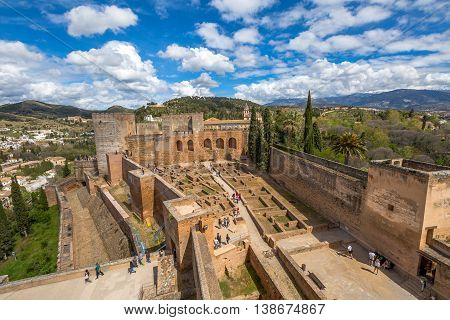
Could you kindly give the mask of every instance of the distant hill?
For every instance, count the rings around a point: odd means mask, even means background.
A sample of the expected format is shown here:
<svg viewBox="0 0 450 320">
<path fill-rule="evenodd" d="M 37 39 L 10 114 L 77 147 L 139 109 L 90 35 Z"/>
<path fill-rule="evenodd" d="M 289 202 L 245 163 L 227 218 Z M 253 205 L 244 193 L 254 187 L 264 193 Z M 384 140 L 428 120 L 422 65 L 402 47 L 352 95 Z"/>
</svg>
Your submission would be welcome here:
<svg viewBox="0 0 450 320">
<path fill-rule="evenodd" d="M 346 96 L 332 97 L 328 97 L 313 99 L 313 106 L 320 107 L 337 105 L 356 106 L 363 106 L 387 109 L 389 108 L 396 109 L 435 110 L 441 110 L 450 111 L 450 91 L 422 90 L 400 89 L 392 91 L 372 94 L 368 93 L 359 93 Z M 297 106 L 304 107 L 306 104 L 306 99 L 303 98 L 299 99 L 278 99 L 266 105 L 270 106 Z"/>
<path fill-rule="evenodd" d="M 69 116 L 81 116 L 87 118 L 91 118 L 92 111 L 86 110 L 71 106 L 50 104 L 31 100 L 21 102 L 2 105 L 0 107 L 0 118 L 4 119 L 13 120 L 19 116 L 25 117 L 46 118 L 61 118 Z"/>
<path fill-rule="evenodd" d="M 220 119 L 242 119 L 243 115 L 243 110 L 246 105 L 250 107 L 259 105 L 253 102 L 246 100 L 223 97 L 182 97 L 169 100 L 160 105 L 154 106 L 150 105 L 144 106 L 136 110 L 137 119 L 140 121 L 147 115 L 160 116 L 164 114 L 196 113 L 201 112 L 203 113 L 205 119 L 213 117 Z"/>
<path fill-rule="evenodd" d="M 112 106 L 105 111 L 106 113 L 110 113 L 127 112 L 134 112 L 134 110 L 123 107 L 121 106 L 116 105 Z"/>
</svg>

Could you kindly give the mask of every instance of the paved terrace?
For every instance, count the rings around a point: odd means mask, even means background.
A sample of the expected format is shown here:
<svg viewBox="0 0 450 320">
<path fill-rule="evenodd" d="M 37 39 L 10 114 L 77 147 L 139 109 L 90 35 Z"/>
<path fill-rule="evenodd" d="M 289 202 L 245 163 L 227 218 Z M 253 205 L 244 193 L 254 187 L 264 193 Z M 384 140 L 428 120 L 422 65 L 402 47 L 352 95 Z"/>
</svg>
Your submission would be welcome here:
<svg viewBox="0 0 450 320">
<path fill-rule="evenodd" d="M 91 275 L 91 283 L 85 284 L 83 271 L 82 270 L 76 278 L 58 282 L 0 294 L 0 299 L 4 300 L 8 299 L 13 300 L 125 300 L 138 299 L 142 285 L 153 282 L 153 268 L 159 264 L 159 261 L 155 261 L 150 264 L 146 264 L 136 269 L 136 273 L 130 275 L 127 271 L 128 264 L 126 262 L 114 269 L 107 271 L 105 268 L 105 275 L 97 280 L 95 280 L 95 270 L 90 269 Z M 48 278 L 56 275 L 49 275 Z"/>
</svg>

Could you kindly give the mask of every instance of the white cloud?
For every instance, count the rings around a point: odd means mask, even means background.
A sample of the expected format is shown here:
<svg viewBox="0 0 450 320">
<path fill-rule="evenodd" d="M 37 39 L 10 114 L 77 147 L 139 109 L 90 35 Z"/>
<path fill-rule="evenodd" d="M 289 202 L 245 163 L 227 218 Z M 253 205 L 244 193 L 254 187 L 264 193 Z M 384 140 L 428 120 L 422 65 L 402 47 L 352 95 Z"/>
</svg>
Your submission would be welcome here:
<svg viewBox="0 0 450 320">
<path fill-rule="evenodd" d="M 275 27 L 284 29 L 296 24 L 304 17 L 307 15 L 308 11 L 304 8 L 303 4 L 300 3 L 284 11 L 273 14 L 270 16 L 266 16 L 261 19 L 261 24 L 269 28 Z"/>
<path fill-rule="evenodd" d="M 68 33 L 73 36 L 77 37 L 82 36 L 90 36 L 96 34 L 102 34 L 109 29 L 115 32 L 117 32 L 127 27 L 136 25 L 138 18 L 136 14 L 134 14 L 132 10 L 128 8 L 120 8 L 114 5 L 101 7 L 86 6 L 82 5 L 72 9 L 63 15 L 68 24 Z"/>
<path fill-rule="evenodd" d="M 211 77 L 208 73 L 202 73 L 198 78 L 191 80 L 178 82 L 171 85 L 171 89 L 174 93 L 174 96 L 214 96 L 210 89 L 218 86 L 219 84 L 214 80 Z"/>
<path fill-rule="evenodd" d="M 201 36 L 205 41 L 207 46 L 211 48 L 217 49 L 228 50 L 232 49 L 234 46 L 233 40 L 225 35 L 221 34 L 218 29 L 220 27 L 215 23 L 201 23 L 197 25 L 197 34 Z"/>
<path fill-rule="evenodd" d="M 246 22 L 254 22 L 254 16 L 259 12 L 264 9 L 272 6 L 277 0 L 218 0 L 213 0 L 209 3 L 213 6 L 220 12 L 223 19 L 227 21 L 230 21 L 242 19 Z"/>
<path fill-rule="evenodd" d="M 221 54 L 217 54 L 204 47 L 194 48 L 188 48 L 173 44 L 168 46 L 165 52 L 161 51 L 158 53 L 160 57 L 173 59 L 174 60 L 181 60 L 181 69 L 185 71 L 192 71 L 197 72 L 202 70 L 215 72 L 222 75 L 228 72 L 234 72 L 234 66 L 228 57 Z"/>
<path fill-rule="evenodd" d="M 240 85 L 235 87 L 235 97 L 261 102 L 267 102 L 282 98 L 291 98 L 304 97 L 310 88 L 316 96 L 329 96 L 344 95 L 362 92 L 388 91 L 400 88 L 433 89 L 447 89 L 450 83 L 450 75 L 438 72 L 427 72 L 406 64 L 392 65 L 382 65 L 378 67 L 366 62 L 349 63 L 351 62 L 333 63 L 324 59 L 318 59 L 310 66 L 300 66 L 292 70 L 293 76 L 286 76 L 282 78 L 265 80 L 247 85 Z"/>
<path fill-rule="evenodd" d="M 250 28 L 245 28 L 241 29 L 234 33 L 233 38 L 236 42 L 243 43 L 254 44 L 254 45 L 258 44 L 262 40 L 262 36 L 259 33 L 257 28 L 255 27 L 248 27 Z"/>
<path fill-rule="evenodd" d="M 236 57 L 233 62 L 236 66 L 241 67 L 249 67 L 253 68 L 269 64 L 270 60 L 267 55 L 261 56 L 259 52 L 256 48 L 248 46 L 241 46 L 235 49 L 235 55 Z"/>
<path fill-rule="evenodd" d="M 45 102 L 67 104 L 93 109 L 102 109 L 114 104 L 121 104 L 125 106 L 139 106 L 150 100 L 161 100 L 168 97 L 168 87 L 166 83 L 156 77 L 151 61 L 143 61 L 131 44 L 115 41 L 109 42 L 99 49 L 94 49 L 84 52 L 70 52 L 65 60 L 47 56 L 21 42 L 10 42 L 0 40 L 0 103 L 6 103 L 15 102 L 27 99 L 41 100 Z M 79 56 L 84 56 L 97 65 L 92 65 Z M 16 55 L 11 55 L 12 49 L 16 49 Z M 102 70 L 106 70 L 110 75 L 106 75 Z"/>
</svg>

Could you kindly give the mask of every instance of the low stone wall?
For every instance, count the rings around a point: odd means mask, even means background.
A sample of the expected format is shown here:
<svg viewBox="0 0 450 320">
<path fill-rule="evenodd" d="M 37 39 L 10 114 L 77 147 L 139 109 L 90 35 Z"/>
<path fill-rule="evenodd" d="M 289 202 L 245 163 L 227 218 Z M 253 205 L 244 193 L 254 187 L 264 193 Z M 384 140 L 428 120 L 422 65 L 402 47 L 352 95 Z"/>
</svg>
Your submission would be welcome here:
<svg viewBox="0 0 450 320">
<path fill-rule="evenodd" d="M 254 250 L 253 250 L 251 244 L 248 253 L 248 259 L 253 268 L 260 279 L 262 284 L 266 291 L 264 295 L 263 294 L 263 299 L 268 300 L 285 300 L 290 298 L 288 297 L 284 297 L 279 287 L 278 279 L 274 279 L 268 274 L 267 269 L 271 266 L 265 266 L 262 257 L 258 256 L 261 254 Z M 275 259 L 277 258 L 273 257 Z"/>
<path fill-rule="evenodd" d="M 225 274 L 225 271 L 232 273 L 240 266 L 244 265 L 247 259 L 248 253 L 249 243 L 248 239 L 243 241 L 238 241 L 234 244 L 226 245 L 227 250 L 219 254 L 215 253 L 215 257 L 213 258 L 215 270 L 218 278 L 222 278 Z"/>
<path fill-rule="evenodd" d="M 49 207 L 56 205 L 57 205 L 58 201 L 57 203 L 56 186 L 57 185 L 46 185 L 44 189 Z"/>
<path fill-rule="evenodd" d="M 197 289 L 197 299 L 202 300 L 222 300 L 223 298 L 219 285 L 217 276 L 212 262 L 212 258 L 210 253 L 205 235 L 192 229 L 191 234 L 193 245 L 193 268 L 195 284 Z"/>
<path fill-rule="evenodd" d="M 60 215 L 60 225 L 58 247 L 57 270 L 62 271 L 73 269 L 73 220 L 72 211 L 68 202 L 65 196 L 59 188 L 60 187 L 55 187 L 57 203 L 58 203 Z"/>
<path fill-rule="evenodd" d="M 128 214 L 110 193 L 107 189 L 102 188 L 100 191 L 100 195 L 106 207 L 122 231 L 127 237 L 132 247 L 132 253 L 133 255 L 139 252 L 139 245 L 137 241 L 131 226 L 126 220 L 130 218 Z"/>
<path fill-rule="evenodd" d="M 290 253 L 283 249 L 278 247 L 277 249 L 277 253 L 281 261 L 286 268 L 290 273 L 295 282 L 307 299 L 314 300 L 326 300 L 327 298 L 324 291 L 319 289 L 316 284 L 312 281 L 300 267 L 292 258 Z"/>
<path fill-rule="evenodd" d="M 85 267 L 80 269 L 63 272 L 54 273 L 41 276 L 10 282 L 5 285 L 0 286 L 0 294 L 11 292 L 54 283 L 80 278 L 84 278 Z M 121 260 L 113 261 L 102 265 L 102 270 L 106 272 L 117 269 L 128 268 L 129 266 L 129 259 L 123 259 Z"/>
</svg>

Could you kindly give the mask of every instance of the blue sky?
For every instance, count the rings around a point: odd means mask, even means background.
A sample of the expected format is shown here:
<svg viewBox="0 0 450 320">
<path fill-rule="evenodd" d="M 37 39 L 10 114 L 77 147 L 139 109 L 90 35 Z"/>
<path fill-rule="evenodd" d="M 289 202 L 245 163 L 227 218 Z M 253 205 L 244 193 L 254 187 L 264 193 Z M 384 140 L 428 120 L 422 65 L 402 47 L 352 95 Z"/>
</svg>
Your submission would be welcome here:
<svg viewBox="0 0 450 320">
<path fill-rule="evenodd" d="M 361 92 L 376 92 L 404 88 L 450 89 L 449 63 L 450 59 L 450 2 L 443 0 L 371 0 L 363 1 L 329 0 L 295 1 L 267 0 L 163 0 L 95 1 L 65 0 L 47 1 L 0 0 L 0 103 L 14 102 L 26 99 L 33 99 L 54 103 L 63 103 L 91 109 L 102 109 L 115 104 L 134 107 L 153 101 L 161 102 L 176 96 L 223 96 L 243 98 L 263 103 L 282 98 L 304 97 L 310 88 L 315 97 L 344 95 Z"/>
</svg>

